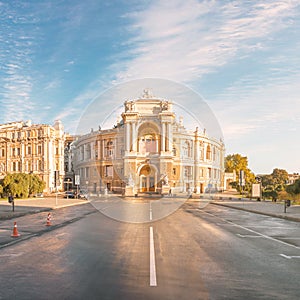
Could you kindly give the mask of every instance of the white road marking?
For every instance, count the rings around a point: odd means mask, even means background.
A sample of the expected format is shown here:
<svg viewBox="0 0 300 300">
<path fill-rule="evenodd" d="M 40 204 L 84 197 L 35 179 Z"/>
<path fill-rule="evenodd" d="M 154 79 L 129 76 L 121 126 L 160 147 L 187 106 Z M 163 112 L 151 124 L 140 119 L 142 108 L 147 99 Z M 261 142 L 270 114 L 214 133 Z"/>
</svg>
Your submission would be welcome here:
<svg viewBox="0 0 300 300">
<path fill-rule="evenodd" d="M 300 258 L 300 256 L 290 256 L 283 254 L 281 254 L 279 255 L 287 259 L 298 258 Z"/>
<path fill-rule="evenodd" d="M 152 210 L 151 201 L 150 203 L 150 213 L 149 211 L 150 217 L 150 221 L 152 221 Z"/>
<path fill-rule="evenodd" d="M 300 250 L 300 247 L 294 245 L 269 236 L 263 234 L 248 228 L 241 225 L 239 225 L 231 221 L 229 221 L 223 218 L 217 216 L 211 213 L 203 211 L 203 213 L 205 213 L 212 216 L 217 218 L 221 220 L 230 224 L 232 224 L 238 227 L 255 234 L 270 240 L 283 244 L 287 246 L 295 248 L 299 250 Z"/>
<path fill-rule="evenodd" d="M 255 235 L 247 235 L 237 234 L 237 236 L 239 236 L 243 238 L 260 238 L 263 236 Z"/>
<path fill-rule="evenodd" d="M 21 253 L 13 253 L 5 254 L 1 254 L 0 257 L 18 257 L 22 255 L 23 255 L 24 252 L 19 252 Z"/>
<path fill-rule="evenodd" d="M 294 230 L 299 228 L 293 227 L 295 228 L 291 227 L 278 226 L 274 227 L 272 225 L 272 229 L 277 229 Z M 269 230 L 270 226 L 268 225 L 248 225 L 248 227 L 255 228 L 268 228 Z"/>
<path fill-rule="evenodd" d="M 157 286 L 156 274 L 155 257 L 154 241 L 153 234 L 153 228 L 151 225 L 150 230 L 150 286 Z"/>
</svg>

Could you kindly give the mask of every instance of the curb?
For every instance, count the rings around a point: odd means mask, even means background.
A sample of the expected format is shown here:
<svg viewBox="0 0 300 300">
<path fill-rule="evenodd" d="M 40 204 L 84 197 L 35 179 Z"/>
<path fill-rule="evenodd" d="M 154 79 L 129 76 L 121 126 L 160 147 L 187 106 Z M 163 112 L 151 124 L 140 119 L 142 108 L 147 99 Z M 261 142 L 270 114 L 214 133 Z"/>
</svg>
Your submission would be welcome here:
<svg viewBox="0 0 300 300">
<path fill-rule="evenodd" d="M 54 210 L 63 208 L 68 207 L 85 204 L 90 203 L 90 201 L 86 201 L 86 202 L 70 204 L 62 205 L 58 206 L 46 207 L 42 207 L 33 211 L 21 212 L 9 212 L 8 215 L 2 216 L 0 216 L 0 221 L 4 221 L 9 220 L 16 218 L 23 217 L 23 216 L 35 214 L 43 212 L 48 212 Z"/>
<path fill-rule="evenodd" d="M 23 212 L 12 212 L 7 214 L 9 215 L 1 216 L 0 217 L 0 221 L 4 221 L 9 220 L 16 218 L 23 217 L 23 216 L 35 214 L 43 212 L 51 211 L 53 209 L 51 208 L 45 207 L 47 208 L 38 209 L 33 211 Z"/>
<path fill-rule="evenodd" d="M 300 222 L 300 218 L 289 216 L 280 215 L 276 214 L 269 213 L 257 211 L 255 210 L 247 209 L 239 207 L 235 207 L 230 205 L 213 202 L 211 202 L 211 204 L 216 205 L 222 206 L 230 208 L 244 211 L 268 216 L 273 217 L 284 219 L 289 221 Z"/>
</svg>

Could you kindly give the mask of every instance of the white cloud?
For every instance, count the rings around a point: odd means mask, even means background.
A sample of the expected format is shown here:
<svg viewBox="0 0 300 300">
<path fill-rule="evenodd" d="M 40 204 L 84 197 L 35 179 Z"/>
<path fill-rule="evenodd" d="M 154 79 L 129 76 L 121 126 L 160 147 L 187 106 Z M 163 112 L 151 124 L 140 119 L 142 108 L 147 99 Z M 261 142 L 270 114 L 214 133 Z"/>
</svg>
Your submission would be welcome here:
<svg viewBox="0 0 300 300">
<path fill-rule="evenodd" d="M 195 0 L 177 1 L 166 2 L 156 1 L 144 10 L 125 15 L 133 23 L 127 30 L 134 36 L 126 43 L 130 48 L 131 58 L 123 64 L 119 62 L 114 67 L 118 72 L 117 77 L 118 81 L 146 77 L 161 77 L 186 82 L 195 81 L 204 74 L 215 71 L 219 67 L 227 63 L 235 57 L 238 51 L 243 50 L 255 51 L 264 47 L 264 38 L 277 31 L 291 24 L 284 19 L 295 15 L 294 9 L 298 5 L 298 1 L 272 1 L 262 4 L 240 1 L 231 2 L 224 5 L 220 2 L 212 1 L 204 1 L 200 3 Z M 255 41 L 252 39 L 260 39 Z"/>
</svg>

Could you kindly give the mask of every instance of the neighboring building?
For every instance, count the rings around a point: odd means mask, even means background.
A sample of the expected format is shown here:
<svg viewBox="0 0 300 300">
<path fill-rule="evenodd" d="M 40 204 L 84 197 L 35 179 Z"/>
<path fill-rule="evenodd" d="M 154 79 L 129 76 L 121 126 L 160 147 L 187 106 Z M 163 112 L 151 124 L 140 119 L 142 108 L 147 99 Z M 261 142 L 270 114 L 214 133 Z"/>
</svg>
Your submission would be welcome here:
<svg viewBox="0 0 300 300">
<path fill-rule="evenodd" d="M 169 186 L 173 193 L 188 192 L 202 193 L 208 191 L 222 190 L 224 186 L 224 143 L 207 136 L 204 128 L 202 133 L 197 127 L 194 131 L 189 131 L 184 127 L 182 119 L 177 123 L 172 107 L 172 102 L 154 97 L 146 90 L 144 94 L 140 99 L 125 102 L 121 120 L 112 129 L 92 131 L 80 137 L 74 142 L 73 165 L 75 174 L 80 175 L 80 188 L 96 194 L 107 190 L 118 193 L 124 192 L 125 187 L 131 185 L 136 193 L 161 193 L 163 184 Z"/>
<path fill-rule="evenodd" d="M 77 136 L 66 134 L 65 136 L 64 157 L 64 175 L 65 173 L 64 182 L 64 189 L 65 191 L 74 190 L 76 189 L 75 180 L 75 176 L 73 164 L 73 160 L 74 150 L 73 152 L 74 147 L 74 143 L 78 138 L 78 136 Z"/>
<path fill-rule="evenodd" d="M 57 181 L 59 184 L 59 189 L 61 189 L 64 176 L 64 139 L 65 139 L 63 127 L 60 121 L 56 121 L 53 126 L 42 124 L 32 124 L 30 120 L 26 122 L 20 121 L 22 122 L 13 122 L 0 125 L 0 178 L 2 178 L 8 173 L 18 173 L 20 172 L 37 174 L 46 184 L 45 192 L 52 192 L 55 188 L 55 173 L 57 176 Z"/>
<path fill-rule="evenodd" d="M 236 175 L 235 169 L 233 172 L 229 173 L 230 172 L 225 172 L 224 177 L 224 190 L 231 190 L 232 188 L 230 184 L 233 182 L 235 182 L 237 180 Z"/>
<path fill-rule="evenodd" d="M 292 174 L 288 174 L 288 180 L 287 184 L 294 184 L 296 180 L 300 179 L 300 177 L 299 173 L 294 173 Z"/>
</svg>

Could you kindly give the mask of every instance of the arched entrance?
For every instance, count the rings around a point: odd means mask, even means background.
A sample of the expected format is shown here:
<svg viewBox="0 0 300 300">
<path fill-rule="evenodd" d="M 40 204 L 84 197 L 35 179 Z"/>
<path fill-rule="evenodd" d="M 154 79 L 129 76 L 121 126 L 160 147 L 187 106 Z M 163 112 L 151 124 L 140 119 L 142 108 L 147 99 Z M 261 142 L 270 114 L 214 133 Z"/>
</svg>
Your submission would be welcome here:
<svg viewBox="0 0 300 300">
<path fill-rule="evenodd" d="M 145 165 L 140 169 L 139 176 L 140 181 L 139 190 L 141 192 L 155 192 L 156 190 L 157 174 L 156 169 L 152 166 L 148 164 L 146 165 Z"/>
</svg>

